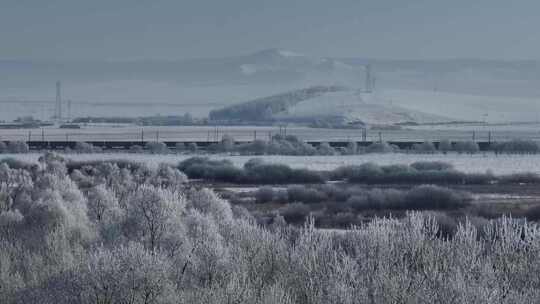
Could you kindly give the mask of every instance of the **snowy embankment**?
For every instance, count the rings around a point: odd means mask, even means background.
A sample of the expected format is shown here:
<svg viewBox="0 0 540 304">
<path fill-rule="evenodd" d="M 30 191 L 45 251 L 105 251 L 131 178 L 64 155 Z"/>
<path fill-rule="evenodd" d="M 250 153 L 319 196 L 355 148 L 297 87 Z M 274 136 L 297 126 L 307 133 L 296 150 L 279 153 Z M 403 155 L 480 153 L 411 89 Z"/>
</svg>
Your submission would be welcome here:
<svg viewBox="0 0 540 304">
<path fill-rule="evenodd" d="M 262 158 L 271 163 L 279 163 L 286 164 L 294 168 L 306 168 L 314 170 L 331 170 L 343 165 L 357 165 L 368 162 L 372 162 L 380 165 L 399 164 L 409 164 L 419 161 L 441 161 L 453 164 L 455 169 L 468 173 L 482 173 L 490 170 L 497 174 L 507 174 L 523 172 L 529 172 L 540 173 L 540 155 L 502 155 L 496 156 L 492 153 L 471 155 L 459 154 L 405 154 L 397 153 L 342 156 L 240 156 L 221 154 L 206 155 L 180 154 L 173 154 L 161 155 L 155 154 L 102 153 L 98 154 L 64 154 L 65 157 L 74 160 L 112 160 L 123 159 L 146 163 L 153 168 L 160 163 L 176 164 L 181 161 L 194 156 L 203 156 L 215 159 L 229 159 L 237 166 L 243 166 L 245 162 L 252 158 Z M 1 154 L 0 158 L 13 158 L 28 162 L 36 162 L 41 154 L 34 153 L 26 154 Z"/>
</svg>

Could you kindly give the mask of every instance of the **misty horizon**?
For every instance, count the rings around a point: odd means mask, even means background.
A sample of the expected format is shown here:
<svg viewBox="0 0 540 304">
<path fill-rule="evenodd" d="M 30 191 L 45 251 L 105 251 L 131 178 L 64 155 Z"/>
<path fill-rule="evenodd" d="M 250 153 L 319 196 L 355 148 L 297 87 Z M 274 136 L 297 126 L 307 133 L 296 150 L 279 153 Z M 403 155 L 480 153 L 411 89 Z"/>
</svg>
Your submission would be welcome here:
<svg viewBox="0 0 540 304">
<path fill-rule="evenodd" d="M 126 0 L 110 1 L 101 0 L 77 3 L 65 0 L 54 0 L 45 2 L 4 0 L 0 5 L 0 35 L 3 41 L 0 59 L 52 60 L 186 60 L 201 58 L 228 57 L 252 53 L 262 49 L 275 48 L 291 50 L 315 57 L 401 59 L 423 60 L 432 59 L 474 58 L 496 60 L 540 60 L 540 40 L 536 33 L 539 23 L 536 14 L 540 5 L 533 1 L 521 1 L 519 5 L 498 0 L 437 2 L 421 0 L 403 2 L 394 0 L 374 1 L 367 0 L 359 1 L 345 0 L 334 3 L 316 0 L 274 1 L 270 3 L 256 3 L 244 0 L 236 0 L 223 3 L 212 1 L 173 1 L 167 0 L 136 4 Z"/>
</svg>

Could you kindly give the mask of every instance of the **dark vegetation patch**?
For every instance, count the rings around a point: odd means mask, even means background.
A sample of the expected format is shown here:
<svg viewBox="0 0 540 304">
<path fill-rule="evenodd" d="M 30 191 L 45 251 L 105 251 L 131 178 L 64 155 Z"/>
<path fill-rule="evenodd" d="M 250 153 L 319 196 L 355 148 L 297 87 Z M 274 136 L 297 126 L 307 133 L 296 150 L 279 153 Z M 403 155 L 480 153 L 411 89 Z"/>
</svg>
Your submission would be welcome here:
<svg viewBox="0 0 540 304">
<path fill-rule="evenodd" d="M 268 217 L 272 213 L 280 213 L 288 223 L 301 224 L 308 215 L 314 215 L 318 225 L 325 227 L 342 227 L 359 224 L 374 216 L 404 215 L 405 211 L 414 210 L 448 211 L 453 212 L 463 210 L 471 205 L 472 197 L 468 192 L 432 185 L 420 185 L 409 189 L 377 188 L 362 187 L 353 185 L 292 185 L 285 188 L 275 189 L 267 185 L 251 192 L 244 192 L 233 196 L 240 196 L 244 199 L 231 198 L 231 201 L 247 202 L 248 208 L 259 211 L 266 210 L 263 214 Z M 252 197 L 252 200 L 246 200 L 246 197 Z"/>
<path fill-rule="evenodd" d="M 303 183 L 322 183 L 326 181 L 322 173 L 303 169 L 294 169 L 282 164 L 274 164 L 266 163 L 259 159 L 254 159 L 247 162 L 242 169 L 235 166 L 228 160 L 211 160 L 205 157 L 193 157 L 179 163 L 178 169 L 182 171 L 189 177 L 193 179 L 202 179 L 221 182 L 245 184 L 280 184 Z"/>
<path fill-rule="evenodd" d="M 419 162 L 409 165 L 390 165 L 382 166 L 372 163 L 367 163 L 359 165 L 339 167 L 330 173 L 330 178 L 334 180 L 345 180 L 352 183 L 377 184 L 425 184 L 452 185 L 473 185 L 504 184 L 540 183 L 540 175 L 533 173 L 522 173 L 502 175 L 497 176 L 488 171 L 485 173 L 466 173 L 453 169 L 453 165 L 442 162 Z"/>
</svg>

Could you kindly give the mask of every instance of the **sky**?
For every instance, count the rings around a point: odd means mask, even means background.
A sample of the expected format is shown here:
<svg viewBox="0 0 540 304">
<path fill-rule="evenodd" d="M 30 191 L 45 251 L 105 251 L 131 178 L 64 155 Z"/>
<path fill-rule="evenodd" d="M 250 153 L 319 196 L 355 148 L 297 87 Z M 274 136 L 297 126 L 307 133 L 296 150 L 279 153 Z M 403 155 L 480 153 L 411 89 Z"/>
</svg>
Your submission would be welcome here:
<svg viewBox="0 0 540 304">
<path fill-rule="evenodd" d="M 459 58 L 494 59 L 540 59 L 540 19 L 536 16 L 540 8 L 540 1 L 524 0 L 288 0 L 62 0 L 0 0 L 0 59 L 65 60 L 113 60 L 156 59 L 179 60 L 193 58 L 241 55 L 268 48 L 280 48 L 313 56 L 360 57 L 391 59 L 436 59 Z"/>
</svg>

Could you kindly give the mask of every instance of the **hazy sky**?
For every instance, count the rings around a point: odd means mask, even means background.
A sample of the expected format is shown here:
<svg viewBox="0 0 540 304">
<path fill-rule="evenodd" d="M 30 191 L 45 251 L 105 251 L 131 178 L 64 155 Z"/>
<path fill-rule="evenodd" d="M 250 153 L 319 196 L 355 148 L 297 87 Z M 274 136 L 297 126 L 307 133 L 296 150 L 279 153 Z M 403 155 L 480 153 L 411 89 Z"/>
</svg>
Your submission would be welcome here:
<svg viewBox="0 0 540 304">
<path fill-rule="evenodd" d="M 318 56 L 347 56 L 389 58 L 441 58 L 540 59 L 540 1 L 530 0 L 271 0 L 83 0 L 0 0 L 0 59 L 108 59 L 112 60 L 131 59 L 177 59 L 236 55 L 273 47 L 281 48 Z"/>
</svg>

